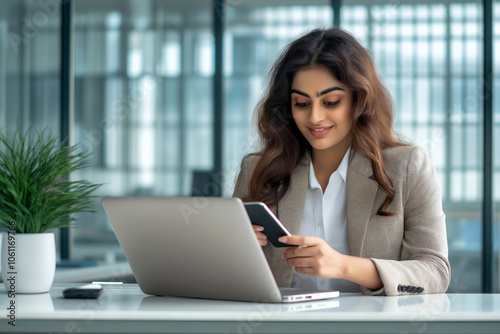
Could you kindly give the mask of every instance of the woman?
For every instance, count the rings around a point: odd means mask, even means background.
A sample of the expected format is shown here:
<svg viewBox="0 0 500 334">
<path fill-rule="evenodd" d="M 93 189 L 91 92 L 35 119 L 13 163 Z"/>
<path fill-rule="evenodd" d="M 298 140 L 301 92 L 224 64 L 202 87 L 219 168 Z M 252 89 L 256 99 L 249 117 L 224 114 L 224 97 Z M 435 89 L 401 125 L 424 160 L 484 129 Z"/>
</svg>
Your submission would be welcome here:
<svg viewBox="0 0 500 334">
<path fill-rule="evenodd" d="M 268 92 L 257 107 L 258 127 L 262 141 L 262 150 L 244 157 L 233 195 L 247 201 L 261 201 L 267 204 L 291 233 L 292 237 L 283 237 L 282 242 L 303 247 L 275 248 L 266 241 L 265 230 L 254 224 L 254 229 L 279 286 L 336 290 L 343 292 L 355 291 L 375 295 L 395 295 L 413 293 L 442 293 L 446 291 L 450 278 L 445 223 L 437 174 L 428 157 L 422 150 L 399 141 L 392 134 L 393 115 L 390 95 L 380 81 L 369 53 L 349 34 L 337 28 L 315 30 L 291 43 L 280 56 L 271 72 Z"/>
</svg>

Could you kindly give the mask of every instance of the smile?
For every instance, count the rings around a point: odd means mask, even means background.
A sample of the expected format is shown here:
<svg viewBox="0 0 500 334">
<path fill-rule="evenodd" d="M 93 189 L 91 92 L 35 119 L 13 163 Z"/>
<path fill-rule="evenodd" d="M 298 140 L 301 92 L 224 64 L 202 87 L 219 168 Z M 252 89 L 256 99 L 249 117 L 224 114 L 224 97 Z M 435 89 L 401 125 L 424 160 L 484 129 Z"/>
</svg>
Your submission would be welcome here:
<svg viewBox="0 0 500 334">
<path fill-rule="evenodd" d="M 316 137 L 322 137 L 326 135 L 333 127 L 334 126 L 329 126 L 331 127 L 318 127 L 312 128 L 308 127 L 309 130 L 312 135 Z"/>
</svg>

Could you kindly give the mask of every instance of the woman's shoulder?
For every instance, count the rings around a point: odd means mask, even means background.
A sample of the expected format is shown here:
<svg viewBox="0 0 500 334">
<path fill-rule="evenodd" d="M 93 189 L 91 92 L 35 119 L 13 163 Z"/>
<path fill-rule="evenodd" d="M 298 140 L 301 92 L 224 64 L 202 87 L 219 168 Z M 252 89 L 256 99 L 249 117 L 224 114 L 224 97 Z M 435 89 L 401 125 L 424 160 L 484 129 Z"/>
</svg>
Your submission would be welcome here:
<svg viewBox="0 0 500 334">
<path fill-rule="evenodd" d="M 384 165 L 389 174 L 396 175 L 406 175 L 426 165 L 432 165 L 431 159 L 423 148 L 413 145 L 406 145 L 394 147 L 386 148 L 382 150 L 382 156 L 384 163 Z"/>
<path fill-rule="evenodd" d="M 383 148 L 382 153 L 384 159 L 402 161 L 406 161 L 414 155 L 419 157 L 428 156 L 424 149 L 419 146 L 413 145 L 404 145 L 400 146 Z"/>
<path fill-rule="evenodd" d="M 253 174 L 253 172 L 261 156 L 257 153 L 252 153 L 245 156 L 244 157 L 241 162 L 240 171 L 237 176 L 233 193 L 233 197 L 238 197 L 244 200 L 248 199 L 250 180 Z"/>
<path fill-rule="evenodd" d="M 261 158 L 261 154 L 257 153 L 251 153 L 244 156 L 241 162 L 241 167 L 240 165 L 241 170 L 248 171 L 253 171 L 258 162 Z"/>
<path fill-rule="evenodd" d="M 261 155 L 258 153 L 252 153 L 245 155 L 241 161 L 240 167 L 240 171 L 238 175 L 239 183 L 243 182 L 244 184 L 248 184 L 257 164 L 261 158 Z M 238 179 L 237 182 L 238 184 Z"/>
</svg>

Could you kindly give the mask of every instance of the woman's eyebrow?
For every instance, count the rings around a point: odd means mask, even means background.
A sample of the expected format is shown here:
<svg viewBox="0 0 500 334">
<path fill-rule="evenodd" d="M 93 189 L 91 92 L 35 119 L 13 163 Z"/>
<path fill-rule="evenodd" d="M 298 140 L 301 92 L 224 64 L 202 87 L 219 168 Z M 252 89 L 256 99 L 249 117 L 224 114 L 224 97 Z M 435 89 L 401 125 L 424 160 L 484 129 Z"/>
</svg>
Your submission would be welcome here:
<svg viewBox="0 0 500 334">
<path fill-rule="evenodd" d="M 326 89 L 319 93 L 316 93 L 317 97 L 319 97 L 328 93 L 336 90 L 340 90 L 344 91 L 345 90 L 341 88 L 336 86 L 334 87 L 333 87 Z M 310 96 L 306 93 L 296 89 L 293 89 L 289 92 L 294 93 L 310 98 Z"/>
<path fill-rule="evenodd" d="M 332 87 L 322 91 L 323 92 L 317 93 L 317 95 L 318 97 L 324 95 L 328 93 L 336 90 L 340 90 L 344 91 L 345 90 L 339 87 L 335 86 L 336 87 Z"/>
</svg>

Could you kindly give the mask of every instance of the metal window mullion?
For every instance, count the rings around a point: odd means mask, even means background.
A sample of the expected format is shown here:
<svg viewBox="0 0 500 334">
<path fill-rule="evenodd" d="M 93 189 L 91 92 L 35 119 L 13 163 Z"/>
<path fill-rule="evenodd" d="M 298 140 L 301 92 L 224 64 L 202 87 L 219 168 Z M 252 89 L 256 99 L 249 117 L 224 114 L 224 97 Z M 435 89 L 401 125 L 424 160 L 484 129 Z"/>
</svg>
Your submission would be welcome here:
<svg viewBox="0 0 500 334">
<path fill-rule="evenodd" d="M 73 45 L 72 41 L 73 35 L 72 17 L 74 12 L 74 1 L 69 0 L 61 4 L 61 19 L 60 60 L 61 64 L 60 73 L 60 140 L 64 141 L 64 145 L 68 146 L 72 144 L 72 127 L 74 123 L 74 108 L 73 94 L 74 82 L 72 57 L 73 53 Z M 70 237 L 69 228 L 60 228 L 60 254 L 61 260 L 68 260 L 70 257 Z"/>
<path fill-rule="evenodd" d="M 483 0 L 483 72 L 483 131 L 483 199 L 482 214 L 483 218 L 482 239 L 483 244 L 482 253 L 482 265 L 483 271 L 482 284 L 484 293 L 489 293 L 493 292 L 493 270 L 494 266 L 493 247 L 493 226 L 494 222 L 493 209 L 493 191 L 492 187 L 493 177 L 493 5 L 492 0 Z"/>
<path fill-rule="evenodd" d="M 222 177 L 223 163 L 223 133 L 224 129 L 223 92 L 223 41 L 225 13 L 224 0 L 215 0 L 213 4 L 213 23 L 215 66 L 214 66 L 213 89 L 213 173 L 213 177 L 218 178 L 214 181 L 217 185 L 220 193 L 218 195 L 222 194 L 222 185 L 223 181 Z"/>
<path fill-rule="evenodd" d="M 338 27 L 340 27 L 341 21 L 341 14 L 340 9 L 341 11 L 342 1 L 340 0 L 331 0 L 331 4 L 333 15 L 333 26 Z"/>
</svg>

